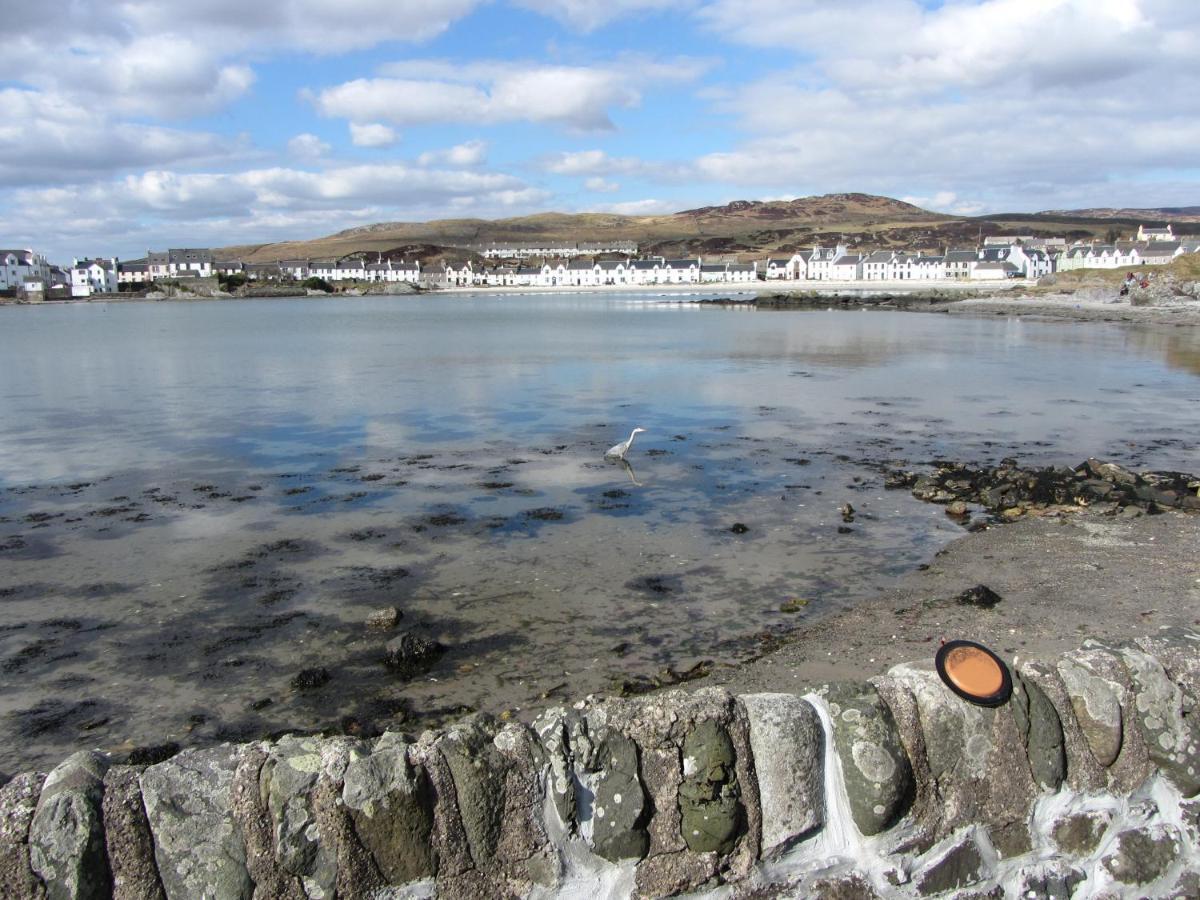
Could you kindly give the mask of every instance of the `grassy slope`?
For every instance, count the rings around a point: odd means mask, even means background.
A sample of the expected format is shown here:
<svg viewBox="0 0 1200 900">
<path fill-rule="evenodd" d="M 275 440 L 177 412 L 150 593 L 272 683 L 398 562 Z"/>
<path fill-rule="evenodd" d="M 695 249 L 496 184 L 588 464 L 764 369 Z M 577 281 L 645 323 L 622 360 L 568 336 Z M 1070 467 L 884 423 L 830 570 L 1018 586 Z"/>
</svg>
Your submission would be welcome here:
<svg viewBox="0 0 1200 900">
<path fill-rule="evenodd" d="M 933 250 L 951 246 L 972 246 L 981 235 L 1023 233 L 1074 238 L 1102 237 L 1110 227 L 1136 228 L 1135 221 L 1073 216 L 1009 215 L 969 219 L 935 213 L 889 198 L 858 194 L 839 194 L 765 203 L 744 201 L 665 215 L 632 217 L 609 214 L 579 214 L 547 213 L 493 221 L 478 219 L 452 219 L 421 223 L 383 223 L 351 229 L 313 240 L 227 247 L 219 251 L 220 256 L 255 261 L 272 261 L 285 258 L 332 258 L 359 252 L 383 252 L 410 245 L 459 245 L 479 242 L 566 241 L 621 239 L 637 241 L 647 253 L 664 254 L 737 255 L 747 259 L 782 250 L 840 241 L 864 248 L 905 247 Z"/>
</svg>

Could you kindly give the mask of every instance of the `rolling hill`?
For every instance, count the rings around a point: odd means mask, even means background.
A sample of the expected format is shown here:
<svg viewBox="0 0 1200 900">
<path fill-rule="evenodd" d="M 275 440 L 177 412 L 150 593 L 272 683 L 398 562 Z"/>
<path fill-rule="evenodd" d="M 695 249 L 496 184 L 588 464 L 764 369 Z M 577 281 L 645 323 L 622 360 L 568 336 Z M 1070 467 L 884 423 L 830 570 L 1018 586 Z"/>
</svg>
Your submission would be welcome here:
<svg viewBox="0 0 1200 900">
<path fill-rule="evenodd" d="M 1151 210 L 1089 210 L 965 217 L 932 212 L 897 199 L 858 193 L 839 193 L 781 201 L 741 201 L 660 215 L 629 216 L 601 213 L 568 214 L 551 212 L 499 220 L 450 219 L 419 223 L 393 222 L 356 227 L 314 240 L 220 248 L 219 256 L 264 263 L 289 258 L 330 258 L 357 254 L 418 255 L 424 262 L 462 254 L 471 245 L 493 242 L 632 240 L 638 242 L 644 254 L 665 255 L 697 254 L 755 259 L 771 252 L 840 241 L 861 248 L 907 247 L 934 250 L 950 246 L 972 246 L 983 236 L 1010 233 L 1061 236 L 1070 240 L 1104 238 L 1112 230 L 1133 232 L 1139 224 L 1178 223 L 1178 231 L 1200 232 L 1200 207 Z"/>
</svg>

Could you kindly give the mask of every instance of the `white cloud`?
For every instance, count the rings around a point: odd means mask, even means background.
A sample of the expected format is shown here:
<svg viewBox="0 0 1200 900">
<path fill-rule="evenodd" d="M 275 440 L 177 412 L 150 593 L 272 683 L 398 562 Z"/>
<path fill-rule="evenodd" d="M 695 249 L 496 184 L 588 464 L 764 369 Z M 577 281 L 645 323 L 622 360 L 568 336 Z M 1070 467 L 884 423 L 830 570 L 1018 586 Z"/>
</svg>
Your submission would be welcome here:
<svg viewBox="0 0 1200 900">
<path fill-rule="evenodd" d="M 425 152 L 419 155 L 418 162 L 421 166 L 442 165 L 458 168 L 467 168 L 484 164 L 487 159 L 488 144 L 484 141 L 478 140 L 473 140 L 445 149 Z"/>
<path fill-rule="evenodd" d="M 295 136 L 289 140 L 287 145 L 289 154 L 300 159 L 315 160 L 327 155 L 331 151 L 331 146 L 314 134 L 308 133 L 303 133 Z"/>
<path fill-rule="evenodd" d="M 601 177 L 592 177 L 587 179 L 584 183 L 585 188 L 589 191 L 596 193 L 614 193 L 620 190 L 620 184 Z"/>
<path fill-rule="evenodd" d="M 620 215 L 637 216 L 664 215 L 677 211 L 681 206 L 676 202 L 653 199 L 642 199 L 644 200 L 617 202 L 600 206 L 599 211 L 608 212 Z"/>
<path fill-rule="evenodd" d="M 501 61 L 479 61 L 463 64 L 437 60 L 414 60 L 382 66 L 379 77 L 356 79 L 309 95 L 320 114 L 359 123 L 384 122 L 405 126 L 446 122 L 478 126 L 521 121 L 558 125 L 581 131 L 612 130 L 611 110 L 635 107 L 641 102 L 641 89 L 649 84 L 692 81 L 706 69 L 709 63 L 688 58 L 660 61 L 637 57 L 624 57 L 611 64 L 591 66 L 552 65 L 540 63 Z"/>
<path fill-rule="evenodd" d="M 359 124 L 352 121 L 349 126 L 352 142 L 355 146 L 373 148 L 380 148 L 392 146 L 397 142 L 398 138 L 396 131 L 389 126 L 378 123 Z"/>
<path fill-rule="evenodd" d="M 615 21 L 642 14 L 657 12 L 681 12 L 694 5 L 690 2 L 677 0 L 608 0 L 602 3 L 591 0 L 515 0 L 517 5 L 554 18 L 571 28 L 584 32 L 591 31 Z"/>
<path fill-rule="evenodd" d="M 0 90 L 0 107 L 5 110 L 5 124 L 0 124 L 0 184 L 19 185 L 66 182 L 113 171 L 232 157 L 242 151 L 238 143 L 208 133 L 183 131 L 164 127 L 126 123 L 117 128 L 85 106 L 71 102 L 60 96 L 10 88 Z"/>
</svg>

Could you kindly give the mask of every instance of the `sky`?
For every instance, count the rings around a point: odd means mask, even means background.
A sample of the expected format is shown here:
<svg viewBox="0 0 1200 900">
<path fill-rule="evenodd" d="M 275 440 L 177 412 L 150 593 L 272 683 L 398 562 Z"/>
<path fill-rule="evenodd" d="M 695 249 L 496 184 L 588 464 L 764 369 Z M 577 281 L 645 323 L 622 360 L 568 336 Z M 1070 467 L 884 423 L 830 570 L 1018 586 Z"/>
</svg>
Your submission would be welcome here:
<svg viewBox="0 0 1200 900">
<path fill-rule="evenodd" d="M 1200 205 L 1200 3 L 1190 0 L 682 0 L 2 0 L 5 45 L 0 66 L 0 245 L 40 249 L 57 262 L 93 255 L 137 257 L 152 249 L 306 239 L 373 222 L 523 215 L 539 211 L 657 213 L 746 199 L 782 199 L 847 190 L 888 195 L 941 211 L 964 214 L 1107 206 Z"/>
</svg>

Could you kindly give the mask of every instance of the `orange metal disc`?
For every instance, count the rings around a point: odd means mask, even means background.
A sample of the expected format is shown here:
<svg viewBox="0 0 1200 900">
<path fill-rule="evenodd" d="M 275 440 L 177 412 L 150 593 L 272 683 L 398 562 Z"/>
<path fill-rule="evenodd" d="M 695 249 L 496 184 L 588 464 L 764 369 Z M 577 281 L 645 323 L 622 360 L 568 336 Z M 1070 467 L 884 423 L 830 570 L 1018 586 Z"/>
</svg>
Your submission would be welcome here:
<svg viewBox="0 0 1200 900">
<path fill-rule="evenodd" d="M 946 677 L 963 692 L 981 698 L 992 697 L 1000 693 L 1004 685 L 1004 673 L 994 657 L 982 650 L 971 646 L 956 646 L 946 656 L 944 663 Z"/>
</svg>

